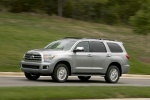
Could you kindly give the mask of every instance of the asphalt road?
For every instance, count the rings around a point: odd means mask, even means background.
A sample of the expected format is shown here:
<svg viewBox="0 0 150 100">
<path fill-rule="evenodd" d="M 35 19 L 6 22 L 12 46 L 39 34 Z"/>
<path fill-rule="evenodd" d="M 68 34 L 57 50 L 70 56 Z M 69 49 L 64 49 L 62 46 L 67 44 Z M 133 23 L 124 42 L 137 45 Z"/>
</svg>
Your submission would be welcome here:
<svg viewBox="0 0 150 100">
<path fill-rule="evenodd" d="M 87 82 L 82 82 L 76 77 L 69 77 L 67 81 L 68 82 L 62 83 L 57 83 L 52 81 L 51 77 L 40 77 L 38 80 L 34 81 L 28 80 L 24 77 L 18 77 L 14 76 L 16 77 L 0 77 L 0 87 L 11 86 L 150 86 L 150 78 L 144 78 L 146 79 L 140 78 L 129 78 L 131 77 L 125 78 L 126 77 L 120 78 L 120 79 L 118 83 L 114 84 L 110 84 L 105 82 L 105 80 L 101 77 L 94 76 Z"/>
</svg>

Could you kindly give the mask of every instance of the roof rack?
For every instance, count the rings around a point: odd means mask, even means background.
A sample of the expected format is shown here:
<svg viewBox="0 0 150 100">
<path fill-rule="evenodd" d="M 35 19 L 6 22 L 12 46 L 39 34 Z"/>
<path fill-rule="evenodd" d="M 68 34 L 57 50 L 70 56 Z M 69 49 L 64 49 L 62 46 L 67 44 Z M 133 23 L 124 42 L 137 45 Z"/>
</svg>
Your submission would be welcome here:
<svg viewBox="0 0 150 100">
<path fill-rule="evenodd" d="M 113 41 L 117 41 L 115 40 L 103 38 L 98 40 L 104 40 Z"/>
<path fill-rule="evenodd" d="M 118 41 L 116 40 L 103 38 L 98 39 L 100 38 L 87 38 L 75 37 L 65 37 L 62 39 L 92 39 L 103 40 L 114 41 Z"/>
<path fill-rule="evenodd" d="M 94 39 L 103 40 L 114 41 L 118 41 L 116 40 L 103 38 L 98 39 L 100 38 L 81 38 L 84 39 Z"/>
<path fill-rule="evenodd" d="M 80 37 L 64 37 L 64 39 L 83 39 Z"/>
<path fill-rule="evenodd" d="M 81 38 L 84 39 L 99 39 L 97 38 Z"/>
</svg>

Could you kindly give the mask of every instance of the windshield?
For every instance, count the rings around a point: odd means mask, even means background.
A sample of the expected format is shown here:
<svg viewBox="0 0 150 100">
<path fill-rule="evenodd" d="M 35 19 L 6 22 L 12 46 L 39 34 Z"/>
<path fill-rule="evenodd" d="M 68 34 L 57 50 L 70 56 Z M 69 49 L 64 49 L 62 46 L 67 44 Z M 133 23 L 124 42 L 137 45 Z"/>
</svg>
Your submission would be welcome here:
<svg viewBox="0 0 150 100">
<path fill-rule="evenodd" d="M 49 44 L 44 48 L 46 49 L 59 50 L 70 50 L 73 45 L 74 45 L 77 40 L 71 40 L 67 39 L 69 40 L 61 40 L 55 41 Z"/>
</svg>

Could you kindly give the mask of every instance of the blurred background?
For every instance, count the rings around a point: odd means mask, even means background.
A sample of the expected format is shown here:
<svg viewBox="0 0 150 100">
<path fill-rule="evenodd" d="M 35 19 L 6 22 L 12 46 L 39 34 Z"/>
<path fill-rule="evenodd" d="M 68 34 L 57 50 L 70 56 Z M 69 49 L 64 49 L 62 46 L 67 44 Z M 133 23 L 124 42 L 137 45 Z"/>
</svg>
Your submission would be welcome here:
<svg viewBox="0 0 150 100">
<path fill-rule="evenodd" d="M 105 38 L 117 40 L 123 42 L 130 57 L 129 61 L 131 68 L 129 73 L 136 74 L 150 74 L 150 34 L 149 36 L 150 30 L 150 0 L 0 0 L 0 72 L 7 71 L 20 71 L 19 64 L 22 58 L 24 53 L 29 50 L 38 48 L 42 48 L 52 41 L 65 37 L 84 37 Z"/>
</svg>

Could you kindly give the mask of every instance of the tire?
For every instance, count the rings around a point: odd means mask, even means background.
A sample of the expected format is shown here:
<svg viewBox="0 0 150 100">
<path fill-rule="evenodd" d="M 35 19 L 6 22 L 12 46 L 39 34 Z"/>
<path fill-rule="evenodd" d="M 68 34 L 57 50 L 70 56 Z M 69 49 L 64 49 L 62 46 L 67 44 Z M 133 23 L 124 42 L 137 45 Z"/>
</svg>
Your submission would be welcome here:
<svg viewBox="0 0 150 100">
<path fill-rule="evenodd" d="M 113 65 L 111 65 L 108 69 L 106 74 L 104 78 L 107 83 L 117 83 L 120 77 L 120 71 L 117 66 Z"/>
<path fill-rule="evenodd" d="M 65 64 L 61 63 L 59 64 L 57 64 L 52 75 L 52 79 L 57 82 L 61 82 L 61 83 L 65 82 L 68 78 L 69 71 L 67 66 Z"/>
<path fill-rule="evenodd" d="M 30 80 L 36 80 L 41 76 L 37 74 L 25 73 L 24 73 L 26 78 Z"/>
<path fill-rule="evenodd" d="M 87 81 L 92 77 L 90 76 L 78 76 L 78 78 L 82 81 Z"/>
</svg>

